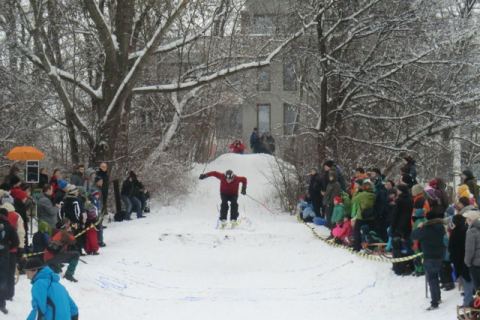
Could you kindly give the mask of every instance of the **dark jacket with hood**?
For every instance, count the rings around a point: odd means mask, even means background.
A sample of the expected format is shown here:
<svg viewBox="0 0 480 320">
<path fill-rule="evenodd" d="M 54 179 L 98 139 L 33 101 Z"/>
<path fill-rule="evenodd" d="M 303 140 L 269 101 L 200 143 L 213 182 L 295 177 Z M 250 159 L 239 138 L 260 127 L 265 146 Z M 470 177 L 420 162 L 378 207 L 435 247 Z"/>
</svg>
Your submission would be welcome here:
<svg viewBox="0 0 480 320">
<path fill-rule="evenodd" d="M 402 190 L 401 194 L 398 196 L 392 218 L 391 225 L 391 231 L 394 237 L 400 237 L 404 239 L 409 238 L 412 230 L 411 219 L 413 208 L 413 201 L 411 196 L 408 190 Z"/>
<path fill-rule="evenodd" d="M 448 250 L 450 255 L 450 261 L 453 263 L 456 275 L 461 276 L 467 281 L 471 280 L 468 267 L 464 264 L 465 251 L 466 235 L 468 228 L 466 224 L 466 219 L 462 215 L 458 214 L 453 216 L 452 221 L 455 226 L 451 232 L 448 246 Z"/>
<path fill-rule="evenodd" d="M 477 219 L 468 229 L 466 234 L 465 249 L 465 256 L 464 261 L 467 267 L 471 267 L 473 266 L 480 267 L 480 220 Z"/>
<path fill-rule="evenodd" d="M 472 171 L 468 170 L 465 170 L 462 172 L 466 177 L 463 182 L 468 186 L 470 192 L 474 197 L 475 201 L 478 201 L 479 199 L 479 188 L 477 184 L 477 180 L 475 176 L 473 175 Z"/>
<path fill-rule="evenodd" d="M 431 219 L 424 224 L 422 228 L 418 228 L 412 232 L 412 239 L 420 242 L 423 253 L 425 259 L 440 260 L 444 259 L 445 251 L 445 246 L 444 242 L 445 230 L 443 219 Z"/>
<path fill-rule="evenodd" d="M 333 207 L 333 200 L 335 196 L 339 196 L 342 190 L 341 187 L 340 183 L 338 182 L 336 172 L 332 171 L 333 172 L 330 172 L 328 176 L 328 180 L 324 196 L 323 201 L 324 206 L 329 207 Z"/>
</svg>

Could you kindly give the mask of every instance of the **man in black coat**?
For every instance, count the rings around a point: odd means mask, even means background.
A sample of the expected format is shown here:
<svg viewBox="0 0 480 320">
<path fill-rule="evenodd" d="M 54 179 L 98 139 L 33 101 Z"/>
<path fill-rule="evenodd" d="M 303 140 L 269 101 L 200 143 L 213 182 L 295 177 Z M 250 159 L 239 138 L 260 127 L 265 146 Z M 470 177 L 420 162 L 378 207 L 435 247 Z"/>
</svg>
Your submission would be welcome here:
<svg viewBox="0 0 480 320">
<path fill-rule="evenodd" d="M 310 179 L 309 184 L 308 190 L 309 194 L 314 210 L 316 217 L 320 217 L 322 214 L 322 207 L 323 199 L 322 190 L 323 182 L 322 178 L 318 172 L 314 167 L 309 174 Z"/>
<path fill-rule="evenodd" d="M 410 236 L 412 230 L 411 219 L 413 208 L 413 201 L 408 188 L 406 185 L 399 185 L 397 188 L 397 197 L 391 220 L 390 228 L 390 232 L 392 236 L 392 253 L 394 258 L 398 258 L 412 254 Z M 407 261 L 409 262 L 395 263 L 393 267 L 394 272 L 398 275 L 410 274 L 412 270 L 412 261 Z"/>
<path fill-rule="evenodd" d="M 469 268 L 464 264 L 466 235 L 468 229 L 465 218 L 460 214 L 453 215 L 452 222 L 454 226 L 451 232 L 448 247 L 450 255 L 450 260 L 454 266 L 456 277 L 461 277 L 463 280 L 464 292 L 463 307 L 469 307 L 473 301 L 474 287 L 469 271 Z"/>
<path fill-rule="evenodd" d="M 424 263 L 425 275 L 429 284 L 431 296 L 431 303 L 427 310 L 432 310 L 437 309 L 441 300 L 441 293 L 440 289 L 439 278 L 442 267 L 442 263 L 445 253 L 445 248 L 443 240 L 445 235 L 445 229 L 443 219 L 431 219 L 431 217 L 427 216 L 429 220 L 423 224 L 420 224 L 418 228 L 412 232 L 412 239 L 420 242 L 424 257 Z"/>
<path fill-rule="evenodd" d="M 8 284 L 11 264 L 9 263 L 10 255 L 9 250 L 19 246 L 19 239 L 17 234 L 13 227 L 9 223 L 7 218 L 8 212 L 7 210 L 2 208 L 0 211 L 0 312 L 6 314 L 9 312 L 6 308 L 6 301 L 9 296 L 9 292 Z"/>
<path fill-rule="evenodd" d="M 380 237 L 386 242 L 388 237 L 387 232 L 387 227 L 388 229 L 387 220 L 388 194 L 383 182 L 383 177 L 379 168 L 373 168 L 369 170 L 369 175 L 371 180 L 374 184 L 375 188 L 375 195 L 376 195 L 374 207 L 375 217 L 375 230 Z"/>
<path fill-rule="evenodd" d="M 260 151 L 261 144 L 258 128 L 254 128 L 252 133 L 250 137 L 250 147 L 253 153 L 259 153 Z"/>
<path fill-rule="evenodd" d="M 109 181 L 108 166 L 106 162 L 102 162 L 99 167 L 96 173 L 95 181 L 96 185 L 100 188 L 101 192 L 102 199 L 101 204 L 101 216 L 102 222 L 97 226 L 98 232 L 98 239 L 100 247 L 104 247 L 105 245 L 103 238 L 103 217 L 109 214 L 107 208 L 108 203 Z"/>
</svg>

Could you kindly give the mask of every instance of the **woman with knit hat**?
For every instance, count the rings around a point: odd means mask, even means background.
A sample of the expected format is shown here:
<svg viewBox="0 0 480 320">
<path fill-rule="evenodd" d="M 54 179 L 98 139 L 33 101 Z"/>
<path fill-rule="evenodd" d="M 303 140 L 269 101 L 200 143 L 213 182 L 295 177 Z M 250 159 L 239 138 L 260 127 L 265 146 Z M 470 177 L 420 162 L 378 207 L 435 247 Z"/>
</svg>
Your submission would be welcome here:
<svg viewBox="0 0 480 320">
<path fill-rule="evenodd" d="M 476 202 L 480 201 L 479 200 L 480 194 L 479 187 L 477 183 L 477 178 L 472 174 L 474 173 L 470 170 L 464 170 L 462 173 L 461 178 L 462 176 L 463 183 L 467 185 L 471 194 L 472 194 Z"/>
<path fill-rule="evenodd" d="M 426 201 L 424 194 L 424 190 L 423 185 L 417 184 L 412 187 L 413 206 L 412 223 L 412 231 L 416 230 L 419 226 L 427 221 L 426 216 L 430 212 L 430 207 L 428 201 Z M 414 260 L 415 274 L 416 276 L 420 276 L 424 274 L 424 270 L 422 260 L 423 259 L 419 258 Z M 421 252 L 421 249 L 418 241 L 414 240 L 412 248 L 415 254 Z"/>
</svg>

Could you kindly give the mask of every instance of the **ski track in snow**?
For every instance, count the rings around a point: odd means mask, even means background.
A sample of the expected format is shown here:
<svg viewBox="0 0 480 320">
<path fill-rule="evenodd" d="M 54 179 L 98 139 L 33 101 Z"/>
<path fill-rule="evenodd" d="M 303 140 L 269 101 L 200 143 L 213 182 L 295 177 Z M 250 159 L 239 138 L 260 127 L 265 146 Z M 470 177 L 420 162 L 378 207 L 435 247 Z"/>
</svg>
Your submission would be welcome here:
<svg viewBox="0 0 480 320">
<path fill-rule="evenodd" d="M 330 247 L 312 236 L 311 231 L 287 214 L 273 214 L 259 204 L 246 197 L 239 196 L 241 215 L 247 218 L 236 229 L 216 230 L 217 208 L 219 201 L 219 183 L 214 177 L 199 182 L 196 178 L 203 170 L 203 164 L 193 170 L 191 181 L 195 188 L 182 204 L 175 207 L 163 207 L 156 205 L 146 219 L 109 224 L 105 232 L 107 247 L 101 249 L 101 255 L 83 257 L 89 264 L 79 264 L 76 275 L 80 282 L 76 284 L 61 280 L 79 306 L 81 319 L 101 320 L 112 319 L 122 320 L 133 319 L 228 320 L 247 319 L 351 319 L 396 320 L 423 319 L 448 320 L 455 319 L 455 306 L 461 302 L 459 291 L 442 292 L 443 303 L 438 311 L 425 312 L 430 300 L 425 299 L 425 278 L 399 277 L 394 275 L 389 264 L 365 260 L 341 249 Z M 207 170 L 223 171 L 231 169 L 249 179 L 248 193 L 276 212 L 274 193 L 265 176 L 269 175 L 274 159 L 265 155 L 230 155 L 222 156 L 209 165 Z M 30 305 L 30 282 L 23 276 L 18 284 L 15 301 L 6 305 L 10 311 L 8 319 L 26 319 Z"/>
</svg>

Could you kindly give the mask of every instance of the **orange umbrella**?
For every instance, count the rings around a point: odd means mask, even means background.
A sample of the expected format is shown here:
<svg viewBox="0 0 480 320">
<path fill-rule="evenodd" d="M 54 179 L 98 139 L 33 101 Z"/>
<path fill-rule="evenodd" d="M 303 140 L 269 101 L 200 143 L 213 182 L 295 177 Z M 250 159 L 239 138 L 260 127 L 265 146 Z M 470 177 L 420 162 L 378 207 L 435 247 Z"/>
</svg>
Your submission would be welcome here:
<svg viewBox="0 0 480 320">
<path fill-rule="evenodd" d="M 44 158 L 44 153 L 37 149 L 37 148 L 30 146 L 17 146 L 19 147 L 15 147 L 7 154 L 7 158 L 10 160 L 22 161 L 33 160 L 43 160 Z"/>
</svg>

